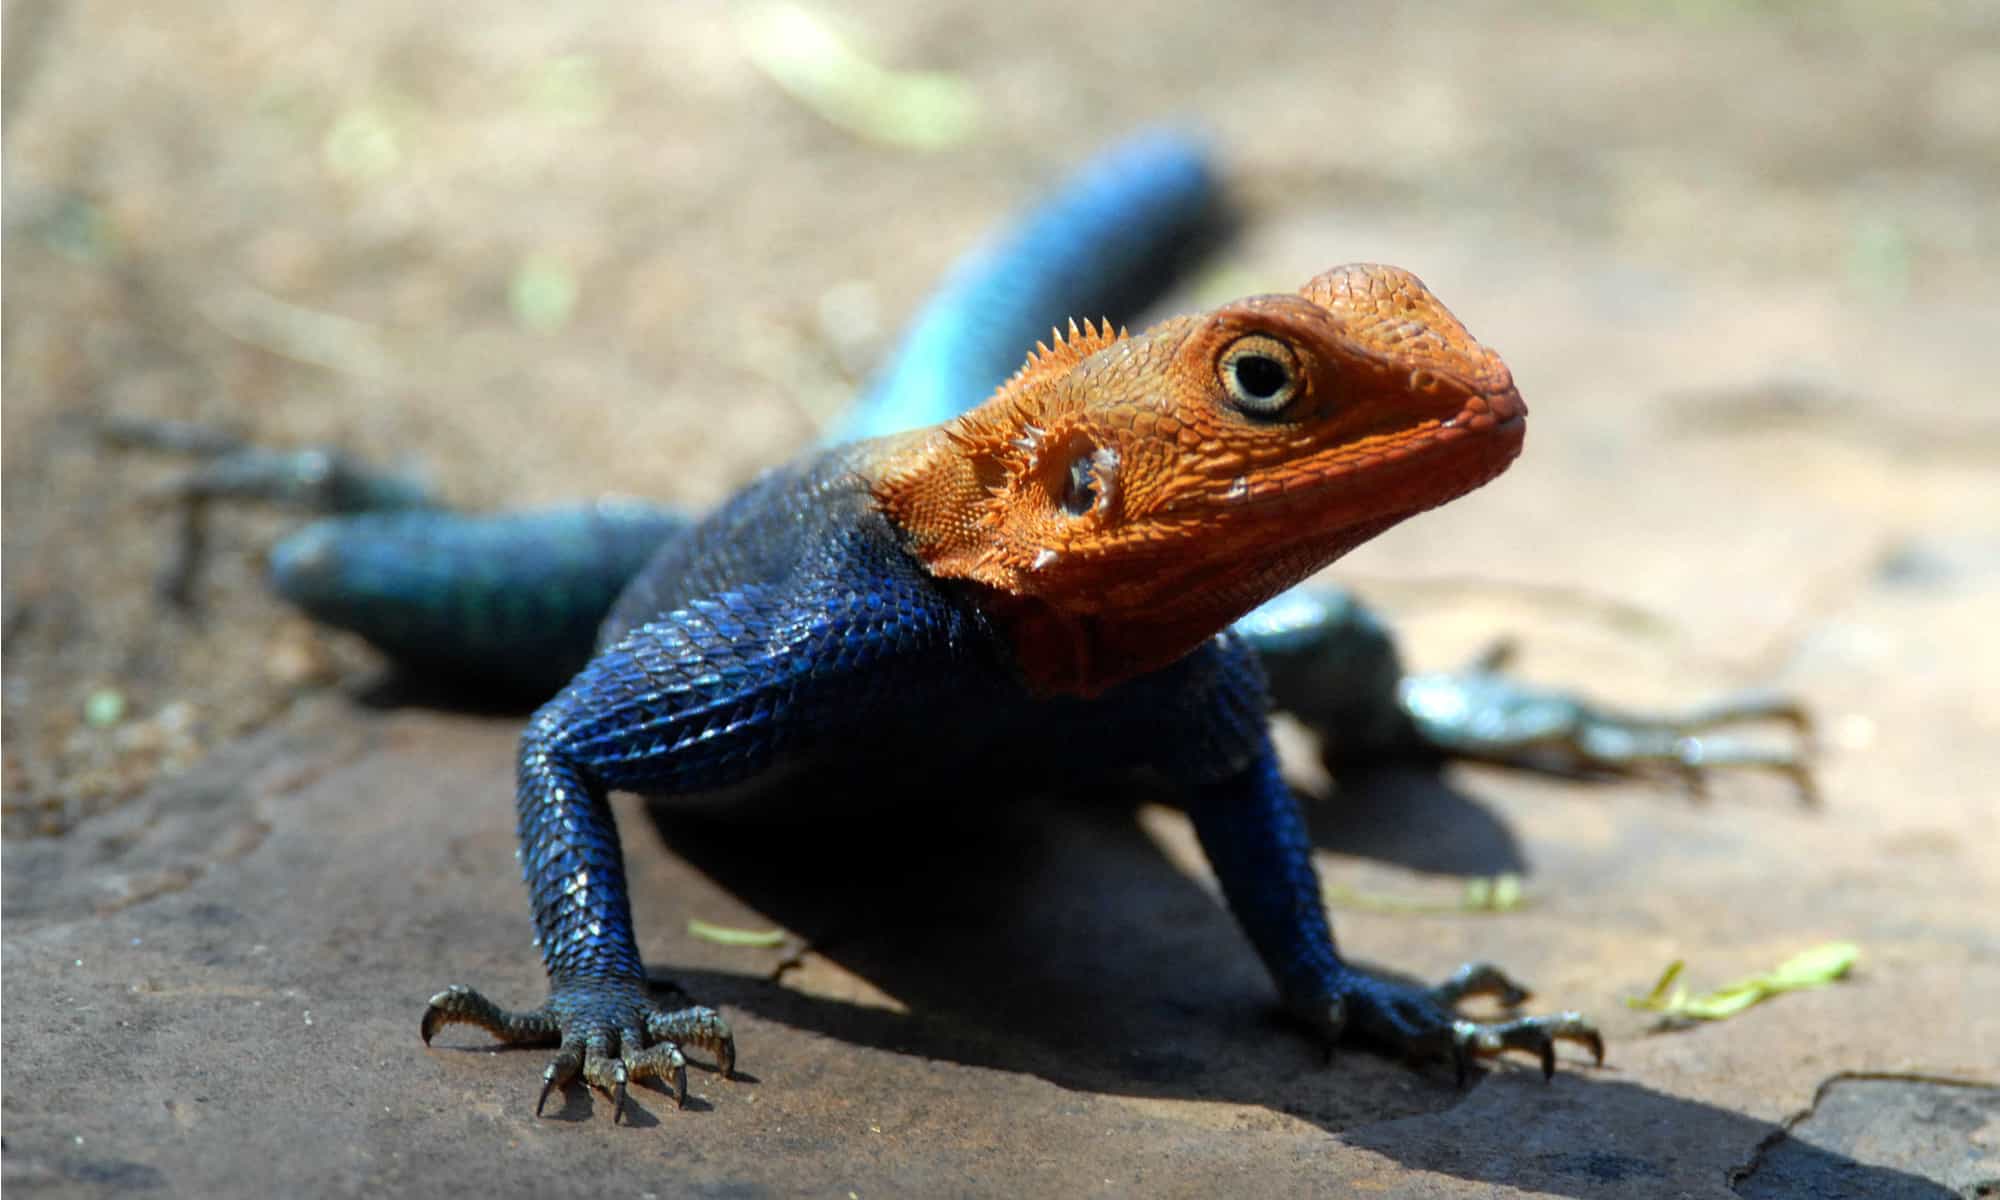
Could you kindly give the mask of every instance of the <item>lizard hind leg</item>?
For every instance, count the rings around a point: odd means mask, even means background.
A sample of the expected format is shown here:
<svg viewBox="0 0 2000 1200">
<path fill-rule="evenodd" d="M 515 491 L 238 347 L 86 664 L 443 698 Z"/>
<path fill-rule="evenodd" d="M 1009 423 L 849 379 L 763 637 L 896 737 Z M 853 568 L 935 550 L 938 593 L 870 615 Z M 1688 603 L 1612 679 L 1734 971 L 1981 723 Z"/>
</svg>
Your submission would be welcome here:
<svg viewBox="0 0 2000 1200">
<path fill-rule="evenodd" d="M 1765 689 L 1723 696 L 1678 712 L 1645 712 L 1614 707 L 1573 692 L 1531 685 L 1507 673 L 1515 643 L 1501 638 L 1459 670 L 1406 674 L 1389 627 L 1350 594 L 1311 583 L 1286 592 L 1242 618 L 1234 629 L 1256 650 L 1268 674 L 1274 700 L 1322 736 L 1330 765 L 1398 758 L 1467 758 L 1562 775 L 1620 777 L 1665 772 L 1677 775 L 1699 795 L 1710 770 L 1758 768 L 1787 776 L 1809 804 L 1817 798 L 1810 766 L 1813 748 L 1811 717 L 1797 700 Z M 1789 744 L 1745 737 L 1730 727 L 1762 722 L 1787 726 L 1793 737 Z"/>
<path fill-rule="evenodd" d="M 1346 962 L 1334 947 L 1308 832 L 1296 798 L 1284 781 L 1267 737 L 1255 730 L 1262 743 L 1250 749 L 1248 765 L 1232 774 L 1197 782 L 1188 811 L 1198 837 L 1230 907 L 1272 975 L 1289 1011 L 1330 1047 L 1345 1038 L 1366 1042 L 1416 1060 L 1451 1059 L 1462 1084 L 1474 1059 L 1520 1049 L 1536 1054 L 1546 1074 L 1554 1071 L 1558 1042 L 1583 1044 L 1602 1063 L 1603 1040 L 1588 1018 L 1571 1011 L 1482 1022 L 1461 1016 L 1458 1003 L 1472 996 L 1490 997 L 1509 1010 L 1529 1000 L 1529 991 L 1495 967 L 1477 963 L 1464 966 L 1435 988 L 1384 977 Z M 1232 640 L 1207 653 L 1216 669 L 1203 713 L 1227 712 L 1245 680 L 1228 669 L 1248 652 Z M 1219 749 L 1216 739 L 1182 738 L 1173 743 Z M 1224 729 L 1256 728 L 1231 722 Z"/>
<path fill-rule="evenodd" d="M 1665 770 L 1679 776 L 1697 796 L 1702 792 L 1708 771 L 1725 768 L 1764 769 L 1787 777 L 1808 805 L 1818 800 L 1810 766 L 1813 748 L 1811 717 L 1797 700 L 1765 689 L 1726 695 L 1680 711 L 1646 712 L 1614 708 L 1566 691 L 1531 686 L 1505 674 L 1506 648 L 1486 652 L 1463 670 L 1407 675 L 1397 685 L 1397 702 L 1423 740 L 1445 754 L 1567 774 L 1592 775 L 1637 775 Z M 1758 721 L 1785 725 L 1794 736 L 1787 745 L 1720 731 Z"/>
</svg>

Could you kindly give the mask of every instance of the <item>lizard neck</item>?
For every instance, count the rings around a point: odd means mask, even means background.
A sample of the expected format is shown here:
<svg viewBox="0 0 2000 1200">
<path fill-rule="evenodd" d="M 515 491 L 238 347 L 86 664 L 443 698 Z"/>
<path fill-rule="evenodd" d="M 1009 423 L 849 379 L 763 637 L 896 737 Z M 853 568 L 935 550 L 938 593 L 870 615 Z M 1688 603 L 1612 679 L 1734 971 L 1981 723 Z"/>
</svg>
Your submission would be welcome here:
<svg viewBox="0 0 2000 1200">
<path fill-rule="evenodd" d="M 981 580 L 981 563 L 990 551 L 991 539 L 983 513 L 997 481 L 957 444 L 947 425 L 885 439 L 872 457 L 873 470 L 863 469 L 878 504 L 902 534 L 906 548 L 933 576 Z"/>
</svg>

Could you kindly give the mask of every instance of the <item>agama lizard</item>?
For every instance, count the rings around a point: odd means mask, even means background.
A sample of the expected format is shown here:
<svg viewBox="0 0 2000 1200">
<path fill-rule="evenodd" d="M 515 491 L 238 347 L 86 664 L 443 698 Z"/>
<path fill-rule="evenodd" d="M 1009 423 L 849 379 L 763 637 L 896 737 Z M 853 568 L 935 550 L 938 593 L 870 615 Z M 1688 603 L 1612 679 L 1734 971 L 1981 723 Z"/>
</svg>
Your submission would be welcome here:
<svg viewBox="0 0 2000 1200">
<path fill-rule="evenodd" d="M 993 379 L 992 346 L 1063 299 L 1141 289 L 1162 251 L 1211 218 L 1215 190 L 1205 161 L 1188 141 L 1158 135 L 1119 148 L 956 274 L 849 430 L 867 436 L 767 473 L 702 521 L 636 503 L 482 518 L 419 510 L 325 522 L 281 545 L 272 564 L 279 588 L 322 619 L 360 630 L 409 662 L 497 668 L 529 686 L 567 684 L 535 714 L 520 744 L 517 803 L 522 856 L 551 995 L 537 1010 L 510 1013 L 465 986 L 432 997 L 421 1033 L 470 1022 L 511 1043 L 558 1044 L 538 1102 L 577 1077 L 623 1101 L 628 1082 L 664 1076 L 686 1097 L 684 1045 L 705 1048 L 727 1074 L 736 1052 L 725 1020 L 708 1007 L 662 1008 L 649 995 L 635 943 L 609 789 L 676 798 L 814 789 L 806 780 L 853 772 L 939 776 L 1025 745 L 1065 745 L 1064 774 L 1151 765 L 1175 781 L 1227 900 L 1293 1014 L 1326 1039 L 1352 1035 L 1418 1057 L 1449 1055 L 1462 1075 L 1473 1055 L 1528 1049 L 1552 1072 L 1558 1039 L 1603 1051 L 1596 1029 L 1577 1013 L 1479 1023 L 1455 1015 L 1456 1000 L 1480 992 L 1516 1006 L 1527 994 L 1493 967 L 1471 965 L 1432 990 L 1391 982 L 1354 969 L 1335 952 L 1297 803 L 1280 777 L 1264 717 L 1273 694 L 1352 752 L 1426 751 L 1515 760 L 1556 753 L 1563 767 L 1591 770 L 1739 762 L 1795 768 L 1792 755 L 1691 736 L 1707 723 L 1798 713 L 1787 703 L 1758 697 L 1667 720 L 1620 716 L 1511 683 L 1486 666 L 1457 676 L 1404 678 L 1381 624 L 1340 594 L 1286 589 L 1389 526 L 1485 484 L 1520 451 L 1527 412 L 1506 368 L 1407 271 L 1367 264 L 1332 269 L 1290 295 L 1252 297 L 1130 336 L 1087 321 L 1039 347 L 985 404 L 960 412 Z M 592 657 L 576 672 L 588 625 L 609 606 Z M 915 415 L 942 423 L 894 434 Z"/>
</svg>

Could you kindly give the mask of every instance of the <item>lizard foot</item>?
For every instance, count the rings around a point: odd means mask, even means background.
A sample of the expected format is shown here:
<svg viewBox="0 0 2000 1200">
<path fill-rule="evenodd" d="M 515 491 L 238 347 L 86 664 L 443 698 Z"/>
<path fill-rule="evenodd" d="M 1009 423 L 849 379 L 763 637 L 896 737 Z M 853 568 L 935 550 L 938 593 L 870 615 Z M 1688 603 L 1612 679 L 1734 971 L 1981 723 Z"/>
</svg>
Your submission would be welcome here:
<svg viewBox="0 0 2000 1200">
<path fill-rule="evenodd" d="M 431 997 L 419 1031 L 427 1046 L 440 1028 L 453 1024 L 471 1024 L 485 1030 L 505 1045 L 557 1045 L 558 1051 L 545 1070 L 535 1114 L 541 1116 L 549 1096 L 577 1079 L 605 1094 L 614 1103 L 614 1125 L 624 1118 L 627 1086 L 652 1077 L 670 1081 L 677 1107 L 685 1107 L 688 1091 L 683 1044 L 708 1049 L 719 1075 L 732 1076 L 735 1062 L 735 1043 L 726 1021 L 711 1008 L 695 1005 L 672 1008 L 654 1002 L 643 981 L 592 979 L 555 984 L 549 999 L 539 1008 L 520 1013 L 500 1007 L 472 988 L 456 984 Z"/>
<path fill-rule="evenodd" d="M 1796 699 L 1762 690 L 1725 696 L 1680 712 L 1634 712 L 1617 710 L 1568 693 L 1528 686 L 1502 673 L 1512 648 L 1503 642 L 1463 670 L 1406 676 L 1399 685 L 1398 702 L 1430 743 L 1452 755 L 1571 774 L 1635 775 L 1662 770 L 1676 774 L 1699 796 L 1709 770 L 1744 766 L 1772 771 L 1790 778 L 1807 805 L 1817 803 L 1817 791 L 1809 767 L 1812 745 L 1811 717 Z M 1795 737 L 1790 745 L 1777 745 L 1715 731 L 1749 722 L 1774 722 L 1790 727 Z"/>
<path fill-rule="evenodd" d="M 1519 1049 L 1537 1055 L 1545 1078 L 1554 1076 L 1557 1043 L 1564 1040 L 1588 1048 L 1598 1066 L 1604 1062 L 1603 1036 L 1585 1015 L 1572 1011 L 1483 1022 L 1457 1016 L 1456 1006 L 1469 996 L 1490 996 L 1509 1009 L 1528 1000 L 1530 993 L 1491 964 L 1468 963 L 1441 984 L 1431 988 L 1391 981 L 1353 970 L 1343 977 L 1332 999 L 1304 1006 L 1311 1022 L 1335 1036 L 1350 1036 L 1402 1052 L 1417 1061 L 1450 1057 L 1459 1086 L 1464 1086 L 1474 1059 Z"/>
<path fill-rule="evenodd" d="M 265 501 L 317 513 L 344 514 L 434 507 L 438 502 L 421 474 L 377 468 L 336 448 L 319 447 L 289 451 L 264 448 L 227 429 L 203 424 L 114 416 L 103 421 L 98 434 L 105 443 L 118 448 L 163 451 L 199 462 L 163 491 L 163 498 L 178 505 L 180 527 L 173 555 L 156 580 L 156 592 L 176 608 L 191 609 L 207 546 L 207 506 L 209 502 Z"/>
</svg>

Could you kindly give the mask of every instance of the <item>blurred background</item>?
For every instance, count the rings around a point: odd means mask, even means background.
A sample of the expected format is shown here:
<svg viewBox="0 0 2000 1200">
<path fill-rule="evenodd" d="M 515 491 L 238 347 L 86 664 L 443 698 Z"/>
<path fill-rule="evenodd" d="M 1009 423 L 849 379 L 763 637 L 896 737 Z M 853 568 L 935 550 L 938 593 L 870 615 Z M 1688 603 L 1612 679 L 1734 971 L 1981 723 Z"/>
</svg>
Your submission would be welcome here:
<svg viewBox="0 0 2000 1200">
<path fill-rule="evenodd" d="M 164 607 L 151 589 L 177 534 L 162 493 L 185 463 L 104 445 L 108 416 L 206 421 L 272 445 L 332 444 L 427 471 L 450 498 L 475 508 L 621 491 L 703 505 L 818 435 L 952 257 L 1092 150 L 1142 124 L 1179 121 L 1210 133 L 1244 214 L 1241 236 L 1176 304 L 1291 286 L 1334 262 L 1377 258 L 1410 267 L 1512 364 L 1535 415 L 1527 458 L 1498 486 L 1356 555 L 1337 570 L 1402 617 L 1421 662 L 1448 661 L 1497 629 L 1524 635 L 1546 671 L 1634 699 L 1680 698 L 1750 681 L 1803 689 L 1829 715 L 1832 751 L 1994 733 L 1988 622 L 2000 552 L 1992 501 L 2000 422 L 1990 363 L 2000 305 L 2000 6 L 1983 2 L 1628 0 L 1431 5 L 787 4 L 123 4 L 14 0 L 5 6 L 5 825 L 9 836 L 60 831 L 375 664 L 365 647 L 311 630 L 262 590 L 261 554 L 294 516 L 252 508 L 216 515 L 191 612 Z"/>
</svg>

